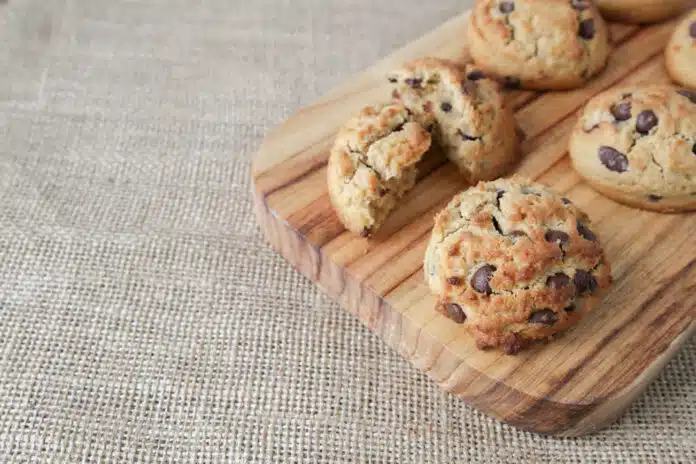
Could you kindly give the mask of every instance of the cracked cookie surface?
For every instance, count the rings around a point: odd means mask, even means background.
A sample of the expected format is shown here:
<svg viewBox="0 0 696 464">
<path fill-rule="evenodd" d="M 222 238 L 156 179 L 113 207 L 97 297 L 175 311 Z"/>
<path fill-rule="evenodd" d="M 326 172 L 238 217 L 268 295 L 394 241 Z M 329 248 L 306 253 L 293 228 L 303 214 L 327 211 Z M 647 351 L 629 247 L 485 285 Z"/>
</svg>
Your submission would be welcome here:
<svg viewBox="0 0 696 464">
<path fill-rule="evenodd" d="M 597 305 L 603 292 L 612 282 L 611 271 L 589 217 L 566 198 L 562 198 L 545 187 L 520 178 L 513 178 L 480 183 L 455 197 L 437 216 L 425 257 L 424 270 L 430 289 L 439 297 L 436 309 L 456 323 L 466 326 L 474 336 L 479 348 L 502 346 L 507 354 L 514 354 L 534 340 L 549 338 L 574 324 Z"/>
<path fill-rule="evenodd" d="M 518 143 L 514 118 L 510 109 L 506 108 L 497 83 L 487 78 L 479 70 L 457 65 L 450 61 L 434 58 L 424 58 L 410 62 L 387 76 L 393 87 L 392 97 L 396 101 L 404 104 L 425 127 L 431 128 L 434 140 L 470 183 L 500 177 L 516 160 Z"/>
<path fill-rule="evenodd" d="M 365 107 L 357 116 L 346 123 L 337 136 L 329 157 L 327 178 L 330 200 L 342 223 L 351 231 L 366 237 L 377 230 L 396 207 L 399 201 L 416 183 L 417 164 L 431 145 L 431 136 L 415 119 L 413 115 L 401 104 Z"/>
<path fill-rule="evenodd" d="M 485 73 L 505 82 L 509 86 L 519 86 L 530 89 L 566 89 L 579 87 L 605 67 L 610 51 L 608 27 L 590 0 L 479 0 L 469 18 L 467 33 L 470 53 L 474 61 Z"/>
<path fill-rule="evenodd" d="M 671 78 L 678 83 L 687 87 L 696 88 L 696 8 L 682 20 L 673 33 L 665 51 L 665 61 L 668 72 Z"/>
<path fill-rule="evenodd" d="M 574 167 L 595 189 L 609 197 L 627 205 L 659 212 L 676 212 L 696 210 L 696 92 L 665 85 L 634 88 L 615 89 L 599 95 L 588 103 L 574 129 L 570 141 L 570 154 Z"/>
<path fill-rule="evenodd" d="M 682 0 L 595 0 L 594 2 L 601 12 L 604 18 L 609 20 L 630 23 L 651 23 L 663 21 L 678 14 L 684 10 L 686 2 Z"/>
</svg>

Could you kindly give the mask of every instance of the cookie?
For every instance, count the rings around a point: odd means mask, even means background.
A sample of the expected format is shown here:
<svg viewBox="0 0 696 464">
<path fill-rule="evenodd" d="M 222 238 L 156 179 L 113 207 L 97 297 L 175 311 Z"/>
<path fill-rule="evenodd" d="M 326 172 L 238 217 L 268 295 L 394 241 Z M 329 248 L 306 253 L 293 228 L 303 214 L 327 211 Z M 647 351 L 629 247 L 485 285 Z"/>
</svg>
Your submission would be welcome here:
<svg viewBox="0 0 696 464">
<path fill-rule="evenodd" d="M 410 109 L 424 126 L 431 127 L 434 140 L 470 183 L 498 177 L 507 171 L 518 157 L 516 127 L 511 110 L 505 107 L 497 83 L 487 78 L 478 71 L 461 67 L 450 61 L 434 58 L 424 58 L 409 63 L 387 76 L 393 87 L 392 97 Z"/>
<path fill-rule="evenodd" d="M 395 208 L 400 200 L 416 183 L 418 162 L 431 146 L 431 135 L 417 122 L 412 114 L 401 104 L 365 107 L 359 115 L 352 119 L 339 131 L 329 157 L 327 178 L 330 200 L 342 223 L 351 231 L 365 237 L 376 231 Z"/>
<path fill-rule="evenodd" d="M 622 203 L 639 208 L 661 212 L 676 212 L 696 210 L 696 92 L 678 89 L 666 84 L 646 87 L 615 89 L 599 95 L 588 103 L 571 135 L 570 154 L 574 167 L 596 190 Z"/>
<path fill-rule="evenodd" d="M 509 87 L 555 90 L 577 88 L 605 68 L 610 50 L 608 28 L 594 5 L 588 0 L 479 0 L 470 15 L 467 32 L 469 51 L 474 61 L 486 74 L 501 80 Z"/>
<path fill-rule="evenodd" d="M 694 9 L 676 28 L 669 42 L 665 51 L 665 57 L 666 67 L 671 78 L 676 82 L 687 87 L 696 88 L 696 9 Z"/>
<path fill-rule="evenodd" d="M 611 271 L 593 226 L 587 215 L 567 199 L 562 198 L 540 184 L 517 178 L 481 183 L 458 195 L 437 215 L 425 258 L 424 271 L 429 288 L 438 296 L 437 310 L 455 323 L 466 326 L 473 335 L 479 348 L 503 346 L 506 354 L 514 354 L 534 340 L 547 339 L 576 323 L 597 305 L 603 293 L 612 283 Z"/>
<path fill-rule="evenodd" d="M 688 2 L 683 0 L 595 0 L 594 1 L 604 18 L 614 21 L 637 24 L 640 23 L 652 23 L 662 21 L 677 15 L 684 10 Z"/>
</svg>

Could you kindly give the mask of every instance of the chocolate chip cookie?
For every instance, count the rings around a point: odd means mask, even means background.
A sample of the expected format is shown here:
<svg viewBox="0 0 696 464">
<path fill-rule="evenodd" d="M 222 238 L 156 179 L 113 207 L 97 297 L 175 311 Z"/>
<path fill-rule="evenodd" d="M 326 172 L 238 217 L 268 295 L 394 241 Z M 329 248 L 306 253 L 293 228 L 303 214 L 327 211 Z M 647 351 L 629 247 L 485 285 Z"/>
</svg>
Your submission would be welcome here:
<svg viewBox="0 0 696 464">
<path fill-rule="evenodd" d="M 661 212 L 676 212 L 696 210 L 696 92 L 661 85 L 638 88 L 614 89 L 599 95 L 589 102 L 582 114 L 571 136 L 570 153 L 574 167 L 596 190 L 618 201 L 635 207 Z"/>
<path fill-rule="evenodd" d="M 459 66 L 452 62 L 434 58 L 424 58 L 409 63 L 387 76 L 393 86 L 392 97 L 407 107 L 425 127 L 430 127 L 436 143 L 459 169 L 469 182 L 496 178 L 503 174 L 516 160 L 518 144 L 514 119 L 510 109 L 506 108 L 497 83 L 487 78 L 478 70 Z"/>
<path fill-rule="evenodd" d="M 609 20 L 630 23 L 651 23 L 663 21 L 680 13 L 688 2 L 684 0 L 594 0 L 594 2 L 600 10 L 602 15 Z"/>
<path fill-rule="evenodd" d="M 610 51 L 608 28 L 595 6 L 588 0 L 479 0 L 470 15 L 467 33 L 470 53 L 474 61 L 486 74 L 502 80 L 508 87 L 557 90 L 579 87 L 605 67 Z"/>
<path fill-rule="evenodd" d="M 665 51 L 666 67 L 671 78 L 676 82 L 687 87 L 696 88 L 696 9 L 694 9 L 676 28 Z"/>
<path fill-rule="evenodd" d="M 480 348 L 503 346 L 506 353 L 514 354 L 534 340 L 549 338 L 576 323 L 597 305 L 603 292 L 612 282 L 610 267 L 605 258 L 596 232 L 588 216 L 570 201 L 555 194 L 544 186 L 518 178 L 481 183 L 456 196 L 437 217 L 425 258 L 424 270 L 429 287 L 439 298 L 436 309 L 456 323 L 468 327 Z"/>
<path fill-rule="evenodd" d="M 431 136 L 402 104 L 365 107 L 359 115 L 352 119 L 340 130 L 330 154 L 327 179 L 331 203 L 345 227 L 355 233 L 365 237 L 376 231 L 398 204 L 399 200 L 415 185 L 417 173 L 417 163 L 430 147 Z"/>
</svg>

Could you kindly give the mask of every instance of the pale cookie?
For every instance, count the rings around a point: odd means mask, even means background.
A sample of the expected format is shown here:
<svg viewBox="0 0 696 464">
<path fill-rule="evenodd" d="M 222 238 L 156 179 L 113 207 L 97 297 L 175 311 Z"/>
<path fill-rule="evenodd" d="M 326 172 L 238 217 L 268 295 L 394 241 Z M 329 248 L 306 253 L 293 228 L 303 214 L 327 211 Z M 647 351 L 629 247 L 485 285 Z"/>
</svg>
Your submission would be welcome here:
<svg viewBox="0 0 696 464">
<path fill-rule="evenodd" d="M 473 69 L 468 70 L 449 61 L 433 58 L 416 60 L 389 74 L 388 79 L 393 85 L 392 97 L 410 109 L 424 126 L 431 127 L 435 141 L 450 160 L 454 163 L 469 182 L 496 178 L 506 172 L 517 158 L 517 139 L 515 122 L 511 110 L 505 106 L 497 84 Z"/>
<path fill-rule="evenodd" d="M 395 208 L 400 200 L 416 183 L 417 169 L 416 165 L 431 144 L 431 136 L 403 105 L 393 104 L 383 106 L 367 107 L 340 130 L 330 154 L 328 166 L 328 188 L 331 202 L 341 221 L 348 230 L 365 237 L 376 231 Z"/>
<path fill-rule="evenodd" d="M 696 88 L 696 8 L 677 26 L 666 49 L 665 54 L 666 67 L 671 78 L 679 84 L 689 87 Z"/>
<path fill-rule="evenodd" d="M 604 18 L 614 21 L 629 23 L 652 23 L 662 21 L 677 15 L 684 10 L 689 1 L 685 0 L 594 0 L 594 2 L 600 10 Z"/>
<path fill-rule="evenodd" d="M 570 153 L 574 167 L 596 190 L 622 203 L 636 207 L 661 212 L 676 212 L 696 210 L 696 93 L 664 85 L 637 88 L 627 88 L 612 90 L 599 95 L 589 102 L 582 114 L 571 136 Z"/>
<path fill-rule="evenodd" d="M 610 51 L 608 28 L 594 5 L 588 0 L 479 0 L 471 13 L 467 31 L 469 50 L 474 61 L 485 73 L 501 80 L 509 87 L 521 87 L 531 89 L 567 89 L 579 87 L 605 67 Z"/>
<path fill-rule="evenodd" d="M 502 346 L 507 354 L 514 354 L 534 340 L 549 338 L 576 323 L 597 305 L 603 292 L 612 282 L 611 271 L 592 225 L 586 214 L 568 200 L 557 195 L 542 185 L 518 178 L 482 183 L 456 196 L 437 217 L 425 258 L 424 270 L 429 287 L 439 298 L 436 309 L 456 323 L 466 326 L 474 336 L 479 348 Z"/>
</svg>

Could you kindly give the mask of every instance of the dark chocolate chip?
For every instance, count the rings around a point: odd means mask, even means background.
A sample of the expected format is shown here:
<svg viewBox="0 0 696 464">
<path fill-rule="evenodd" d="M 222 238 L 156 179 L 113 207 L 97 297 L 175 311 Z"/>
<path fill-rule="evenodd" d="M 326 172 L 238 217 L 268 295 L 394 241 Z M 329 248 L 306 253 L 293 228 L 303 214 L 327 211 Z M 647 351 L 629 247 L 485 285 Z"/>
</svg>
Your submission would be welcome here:
<svg viewBox="0 0 696 464">
<path fill-rule="evenodd" d="M 405 122 L 402 122 L 393 129 L 393 132 L 398 132 L 402 130 L 403 130 L 404 126 L 405 126 Z"/>
<path fill-rule="evenodd" d="M 477 137 L 469 135 L 465 133 L 460 129 L 458 129 L 458 133 L 464 142 L 465 141 L 475 141 L 480 140 L 480 137 Z"/>
<path fill-rule="evenodd" d="M 575 9 L 581 11 L 587 9 L 589 6 L 587 0 L 572 0 L 571 2 L 571 6 Z"/>
<path fill-rule="evenodd" d="M 515 10 L 515 6 L 514 2 L 510 1 L 504 1 L 499 4 L 499 9 L 503 14 L 507 14 L 511 13 Z"/>
<path fill-rule="evenodd" d="M 572 304 L 565 308 L 564 307 L 564 311 L 567 312 L 574 312 L 576 310 L 576 306 L 573 304 Z"/>
<path fill-rule="evenodd" d="M 580 236 L 589 241 L 596 241 L 596 235 L 582 223 L 578 221 L 577 226 L 577 230 Z"/>
<path fill-rule="evenodd" d="M 445 306 L 448 317 L 458 324 L 461 324 L 465 322 L 467 317 L 460 305 L 453 303 L 447 303 Z"/>
<path fill-rule="evenodd" d="M 420 78 L 408 78 L 404 80 L 406 84 L 415 89 L 416 88 L 421 88 L 423 80 Z"/>
<path fill-rule="evenodd" d="M 518 335 L 515 335 L 514 337 L 507 340 L 504 345 L 504 353 L 511 356 L 516 355 L 526 347 L 528 346 L 530 342 L 522 338 Z"/>
<path fill-rule="evenodd" d="M 590 18 L 584 20 L 580 22 L 578 31 L 578 35 L 582 38 L 586 40 L 590 40 L 594 38 L 596 32 L 594 19 Z"/>
<path fill-rule="evenodd" d="M 474 70 L 470 72 L 466 76 L 468 80 L 475 81 L 482 79 L 486 77 L 484 73 L 482 71 L 478 70 Z"/>
<path fill-rule="evenodd" d="M 503 196 L 505 195 L 506 191 L 501 189 L 498 189 L 496 195 L 496 205 L 499 209 L 500 207 L 500 202 Z"/>
<path fill-rule="evenodd" d="M 441 104 L 441 108 L 443 112 L 450 112 L 452 109 L 452 105 L 448 102 L 442 102 Z"/>
<path fill-rule="evenodd" d="M 696 21 L 695 21 L 690 24 L 689 33 L 691 37 L 696 39 Z"/>
<path fill-rule="evenodd" d="M 489 296 L 492 292 L 490 285 L 490 280 L 497 268 L 494 266 L 489 264 L 485 264 L 477 270 L 474 274 L 471 279 L 471 285 L 478 293 L 484 293 Z"/>
<path fill-rule="evenodd" d="M 507 76 L 503 78 L 503 84 L 506 89 L 517 89 L 520 87 L 521 83 L 520 79 L 515 77 L 509 76 Z"/>
<path fill-rule="evenodd" d="M 368 237 L 370 235 L 371 231 L 370 229 L 366 227 L 361 231 L 360 236 L 364 238 Z"/>
<path fill-rule="evenodd" d="M 696 154 L 696 143 L 695 143 L 692 149 L 692 152 L 695 156 Z"/>
<path fill-rule="evenodd" d="M 648 194 L 648 200 L 651 202 L 658 202 L 663 199 L 663 197 L 659 195 L 650 194 L 649 196 Z"/>
<path fill-rule="evenodd" d="M 610 110 L 616 121 L 625 121 L 631 118 L 632 114 L 631 113 L 631 104 L 627 102 L 623 102 L 625 103 L 621 103 L 613 105 Z"/>
<path fill-rule="evenodd" d="M 563 273 L 557 273 L 548 277 L 546 283 L 547 287 L 554 289 L 558 289 L 562 288 L 566 286 L 570 283 L 570 277 Z"/>
<path fill-rule="evenodd" d="M 629 165 L 627 157 L 622 153 L 611 147 L 605 146 L 601 146 L 598 151 L 598 155 L 601 162 L 605 167 L 611 171 L 619 173 L 627 171 Z"/>
<path fill-rule="evenodd" d="M 678 93 L 683 96 L 689 99 L 692 103 L 696 104 L 696 92 L 688 90 L 679 90 Z"/>
<path fill-rule="evenodd" d="M 542 309 L 534 312 L 529 316 L 528 322 L 541 324 L 549 326 L 553 325 L 557 322 L 558 318 L 557 314 L 553 310 L 549 309 Z"/>
<path fill-rule="evenodd" d="M 398 81 L 399 80 L 395 77 L 388 77 L 388 81 L 391 83 L 397 83 Z"/>
<path fill-rule="evenodd" d="M 577 270 L 573 279 L 576 289 L 576 293 L 579 295 L 589 292 L 593 292 L 597 286 L 597 282 L 595 278 L 589 273 L 585 271 L 581 270 Z"/>
<path fill-rule="evenodd" d="M 504 234 L 497 220 L 493 215 L 492 217 L 492 224 L 494 228 L 500 235 L 504 235 Z"/>
<path fill-rule="evenodd" d="M 564 205 L 568 205 L 572 203 L 570 199 L 564 197 L 563 196 L 562 201 Z"/>
<path fill-rule="evenodd" d="M 658 125 L 658 119 L 655 113 L 651 110 L 645 110 L 640 113 L 637 117 L 636 122 L 636 130 L 643 135 L 647 135 L 654 127 Z"/>
<path fill-rule="evenodd" d="M 567 243 L 569 239 L 569 235 L 563 231 L 555 230 L 550 230 L 545 233 L 545 239 L 547 242 L 563 244 Z"/>
<path fill-rule="evenodd" d="M 452 285 L 457 286 L 461 284 L 461 280 L 460 278 L 455 276 L 452 276 L 447 279 L 447 281 Z"/>
<path fill-rule="evenodd" d="M 379 193 L 380 197 L 384 197 L 388 192 L 389 191 L 383 188 L 380 188 Z"/>
</svg>

